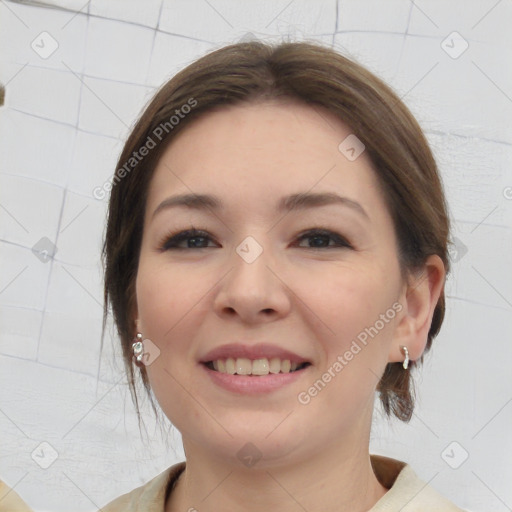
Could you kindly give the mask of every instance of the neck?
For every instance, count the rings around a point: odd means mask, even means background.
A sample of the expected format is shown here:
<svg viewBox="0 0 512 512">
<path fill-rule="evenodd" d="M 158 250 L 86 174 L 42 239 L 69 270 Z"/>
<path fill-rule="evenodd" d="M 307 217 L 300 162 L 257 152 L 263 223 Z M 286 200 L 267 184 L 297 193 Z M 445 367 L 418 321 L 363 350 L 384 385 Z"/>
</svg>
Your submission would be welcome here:
<svg viewBox="0 0 512 512">
<path fill-rule="evenodd" d="M 305 510 L 321 510 L 325 512 L 367 512 L 388 490 L 380 484 L 373 471 L 367 447 L 363 450 L 355 449 L 347 444 L 337 450 L 328 450 L 299 462 L 279 466 L 259 461 L 251 468 L 229 464 L 222 459 L 188 450 L 186 469 L 182 474 L 166 505 L 166 512 L 172 512 L 185 510 L 207 512 L 222 510 L 245 510 L 249 512 L 264 509 L 278 509 L 282 512 L 295 512 L 301 508 Z"/>
</svg>

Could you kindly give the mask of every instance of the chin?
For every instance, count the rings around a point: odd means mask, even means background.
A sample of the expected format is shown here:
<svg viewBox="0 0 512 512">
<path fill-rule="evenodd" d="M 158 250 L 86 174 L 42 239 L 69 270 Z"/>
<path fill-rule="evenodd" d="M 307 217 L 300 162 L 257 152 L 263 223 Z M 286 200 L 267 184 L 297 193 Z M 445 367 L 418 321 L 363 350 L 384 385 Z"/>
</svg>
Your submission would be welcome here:
<svg viewBox="0 0 512 512">
<path fill-rule="evenodd" d="M 248 414 L 243 413 L 235 420 L 232 416 L 227 423 L 229 434 L 215 422 L 215 426 L 208 430 L 195 433 L 193 443 L 198 451 L 204 453 L 209 452 L 215 457 L 226 463 L 227 461 L 234 466 L 245 466 L 249 468 L 257 463 L 258 468 L 273 467 L 293 462 L 297 459 L 301 448 L 307 445 L 307 436 L 292 432 L 283 419 L 287 415 L 280 414 L 278 420 L 272 414 L 272 421 L 262 418 L 262 411 L 258 413 Z M 187 443 L 185 434 L 183 441 L 187 452 Z"/>
</svg>

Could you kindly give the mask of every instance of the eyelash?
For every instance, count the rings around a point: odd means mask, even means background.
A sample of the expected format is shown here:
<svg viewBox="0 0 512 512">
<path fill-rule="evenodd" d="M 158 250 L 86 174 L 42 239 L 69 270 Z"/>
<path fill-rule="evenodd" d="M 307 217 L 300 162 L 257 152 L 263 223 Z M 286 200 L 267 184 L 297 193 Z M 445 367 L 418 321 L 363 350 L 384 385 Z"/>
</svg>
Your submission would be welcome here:
<svg viewBox="0 0 512 512">
<path fill-rule="evenodd" d="M 165 252 L 169 250 L 175 250 L 206 249 L 209 247 L 178 247 L 178 244 L 191 238 L 198 238 L 211 239 L 210 235 L 205 231 L 194 228 L 175 233 L 168 234 L 159 242 L 159 249 L 161 252 Z M 306 249 L 311 249 L 315 250 L 322 249 L 327 249 L 344 248 L 353 249 L 352 245 L 343 237 L 334 232 L 328 230 L 317 228 L 313 228 L 302 233 L 297 239 L 301 241 L 304 239 L 316 237 L 328 237 L 335 241 L 336 245 L 321 247 L 306 247 Z"/>
</svg>

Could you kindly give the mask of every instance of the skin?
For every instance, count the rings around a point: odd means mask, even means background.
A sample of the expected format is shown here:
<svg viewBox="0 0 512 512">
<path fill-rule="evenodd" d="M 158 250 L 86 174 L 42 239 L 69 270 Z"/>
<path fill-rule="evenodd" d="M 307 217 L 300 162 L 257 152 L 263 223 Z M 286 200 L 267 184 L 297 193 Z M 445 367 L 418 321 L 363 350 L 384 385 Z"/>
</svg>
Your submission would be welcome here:
<svg viewBox="0 0 512 512">
<path fill-rule="evenodd" d="M 337 148 L 352 130 L 325 110 L 294 103 L 269 102 L 230 107 L 206 114 L 181 132 L 161 157 L 150 184 L 136 286 L 135 328 L 158 347 L 161 354 L 146 368 L 153 391 L 165 414 L 181 433 L 188 464 L 166 506 L 166 511 L 256 510 L 364 511 L 370 509 L 386 492 L 371 469 L 369 439 L 376 385 L 388 362 L 403 361 L 400 345 L 407 345 L 411 361 L 421 357 L 433 315 L 446 276 L 441 258 L 431 255 L 422 273 L 406 283 L 401 280 L 394 227 L 366 152 L 351 163 Z M 271 342 L 306 357 L 313 364 L 298 381 L 269 394 L 248 396 L 232 393 L 213 385 L 197 361 L 212 348 L 238 340 Z M 361 331 L 373 324 L 396 302 L 403 308 L 306 406 L 298 402 L 297 394 L 308 389 L 351 345 Z M 279 214 L 276 210 L 278 200 L 289 193 L 333 191 L 360 203 L 369 218 L 348 207 L 337 205 L 321 206 Z M 224 202 L 224 209 L 214 213 L 177 207 L 152 215 L 157 206 L 171 195 L 190 192 L 215 194 Z M 196 249 L 185 240 L 181 250 L 160 251 L 160 243 L 171 231 L 175 233 L 193 227 L 209 232 Z M 323 239 L 318 249 L 314 238 L 299 238 L 310 228 L 325 228 L 346 238 L 352 247 L 336 247 L 333 238 Z M 250 265 L 235 250 L 246 236 L 253 236 L 264 252 Z M 237 452 L 250 441 L 256 446 L 262 458 L 249 469 L 238 459 Z"/>
</svg>

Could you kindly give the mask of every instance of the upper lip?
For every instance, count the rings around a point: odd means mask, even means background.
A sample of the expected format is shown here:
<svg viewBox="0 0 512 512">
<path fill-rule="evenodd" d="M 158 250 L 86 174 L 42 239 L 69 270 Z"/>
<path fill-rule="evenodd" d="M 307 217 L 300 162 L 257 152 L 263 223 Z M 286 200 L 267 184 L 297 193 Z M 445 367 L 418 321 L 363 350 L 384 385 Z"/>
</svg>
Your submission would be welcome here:
<svg viewBox="0 0 512 512">
<path fill-rule="evenodd" d="M 232 343 L 223 345 L 215 348 L 206 353 L 199 361 L 205 363 L 221 359 L 234 358 L 247 358 L 252 360 L 265 358 L 269 359 L 273 358 L 277 358 L 284 360 L 288 359 L 292 362 L 300 363 L 309 362 L 307 359 L 291 351 L 272 344 L 262 343 L 248 345 L 241 343 Z"/>
</svg>

